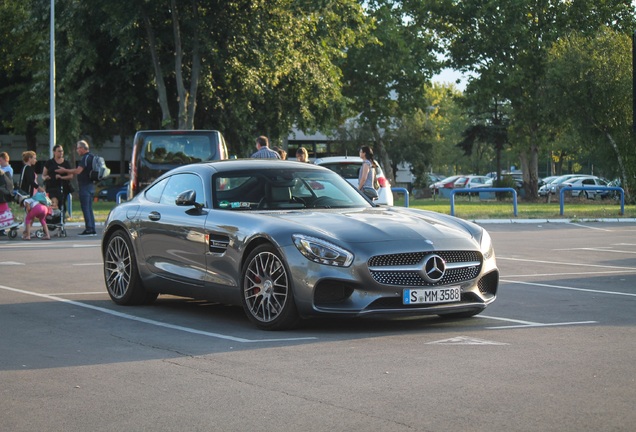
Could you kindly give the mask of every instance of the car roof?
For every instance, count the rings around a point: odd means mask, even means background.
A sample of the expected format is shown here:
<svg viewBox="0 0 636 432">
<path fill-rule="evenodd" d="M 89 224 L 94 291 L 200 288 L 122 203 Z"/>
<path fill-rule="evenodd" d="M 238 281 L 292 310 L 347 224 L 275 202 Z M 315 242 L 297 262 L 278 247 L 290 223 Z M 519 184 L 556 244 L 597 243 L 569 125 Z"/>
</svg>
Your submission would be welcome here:
<svg viewBox="0 0 636 432">
<path fill-rule="evenodd" d="M 353 163 L 362 163 L 362 159 L 358 156 L 332 156 L 330 157 L 316 158 L 313 163 L 318 165 L 328 163 L 348 163 L 346 162 Z"/>
<path fill-rule="evenodd" d="M 176 168 L 171 171 L 205 170 L 205 167 L 211 168 L 218 172 L 224 172 L 246 170 L 273 169 L 318 170 L 326 170 L 326 168 L 303 162 L 298 162 L 289 160 L 269 159 L 229 159 L 227 160 L 218 160 L 188 164 Z"/>
<path fill-rule="evenodd" d="M 581 176 L 572 178 L 567 180 L 567 182 L 572 182 L 581 181 L 587 179 L 600 179 L 598 176 L 588 175 L 584 176 Z"/>
<path fill-rule="evenodd" d="M 589 175 L 583 174 L 565 174 L 567 175 L 562 175 L 554 179 L 551 183 L 559 183 L 569 179 L 571 179 L 579 177 L 584 177 Z"/>
</svg>

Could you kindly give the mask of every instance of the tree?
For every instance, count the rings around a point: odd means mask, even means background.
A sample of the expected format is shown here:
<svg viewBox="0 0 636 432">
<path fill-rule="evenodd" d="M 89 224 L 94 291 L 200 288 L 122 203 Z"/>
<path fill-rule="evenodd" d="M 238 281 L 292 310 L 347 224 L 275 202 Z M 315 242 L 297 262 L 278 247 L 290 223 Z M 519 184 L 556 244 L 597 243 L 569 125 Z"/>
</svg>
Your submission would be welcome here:
<svg viewBox="0 0 636 432">
<path fill-rule="evenodd" d="M 27 0 L 23 1 L 3 1 L 0 5 L 0 33 L 2 40 L 0 47 L 0 103 L 0 129 L 9 132 L 25 134 L 28 150 L 37 150 L 36 133 L 43 127 L 48 127 L 48 73 L 48 56 L 44 55 L 41 48 L 43 44 L 48 43 L 48 36 L 45 41 L 37 35 L 46 34 L 48 28 L 39 17 L 46 14 L 46 6 L 34 1 Z M 42 82 L 42 77 L 47 80 Z"/>
<path fill-rule="evenodd" d="M 506 2 L 491 0 L 464 2 L 453 0 L 429 1 L 430 11 L 425 11 L 434 18 L 429 22 L 443 39 L 448 51 L 450 64 L 459 70 L 472 72 L 466 92 L 485 99 L 495 99 L 508 102 L 511 108 L 510 124 L 508 132 L 511 143 L 518 148 L 524 176 L 524 186 L 527 198 L 537 199 L 538 157 L 539 149 L 548 145 L 550 133 L 543 125 L 543 96 L 546 65 L 549 50 L 554 43 L 575 28 L 589 35 L 604 23 L 619 28 L 634 28 L 634 6 L 622 0 L 565 2 L 558 0 L 543 0 L 539 1 L 521 0 Z"/>
<path fill-rule="evenodd" d="M 358 115 L 358 122 L 369 130 L 373 141 L 376 158 L 381 161 L 387 177 L 394 181 L 394 176 L 383 133 L 391 129 L 394 121 L 406 114 L 412 114 L 417 109 L 427 106 L 424 97 L 424 89 L 433 74 L 440 67 L 435 52 L 434 34 L 428 32 L 424 26 L 417 22 L 408 2 L 384 0 L 365 1 L 366 12 L 374 19 L 375 27 L 372 34 L 376 42 L 350 48 L 342 65 L 343 73 L 343 93 L 350 101 L 351 110 Z"/>
<path fill-rule="evenodd" d="M 456 145 L 463 149 L 464 153 L 469 157 L 477 147 L 478 150 L 480 144 L 485 144 L 491 146 L 495 153 L 496 165 L 496 178 L 501 179 L 502 168 L 501 159 L 501 154 L 508 142 L 508 134 L 509 110 L 505 103 L 497 100 L 486 100 L 471 98 L 467 98 L 465 103 L 471 113 L 471 123 L 464 131 L 462 135 L 462 140 Z M 478 169 L 474 171 L 478 174 Z"/>
<path fill-rule="evenodd" d="M 195 125 L 225 129 L 237 140 L 247 141 L 251 147 L 253 134 L 267 134 L 274 140 L 286 135 L 291 126 L 316 127 L 331 121 L 342 105 L 340 71 L 334 62 L 366 32 L 367 22 L 358 3 L 353 0 L 318 2 L 282 0 L 262 1 L 215 1 L 171 0 L 169 9 L 159 2 L 136 1 L 116 2 L 120 7 L 112 19 L 114 32 L 124 29 L 117 37 L 130 45 L 140 38 L 152 69 L 164 126 L 175 127 L 172 113 L 178 108 L 177 128 L 191 128 Z M 112 1 L 103 6 L 112 11 Z M 200 114 L 197 107 L 204 107 Z"/>
<path fill-rule="evenodd" d="M 425 108 L 419 108 L 395 120 L 392 128 L 387 137 L 390 143 L 389 153 L 391 160 L 395 166 L 401 162 L 408 162 L 411 166 L 411 171 L 417 178 L 417 187 L 424 187 L 427 178 L 425 174 L 432 171 L 434 167 L 445 165 L 455 166 L 463 162 L 461 154 L 455 146 L 466 120 L 460 103 L 461 99 L 461 92 L 452 84 L 433 84 L 425 88 L 423 97 L 427 102 Z"/>
<path fill-rule="evenodd" d="M 614 160 L 624 188 L 629 197 L 629 190 L 634 187 L 633 180 L 636 173 L 636 146 L 632 130 L 632 96 L 631 56 L 632 44 L 630 36 L 603 26 L 595 35 L 589 36 L 582 33 L 573 33 L 556 43 L 550 51 L 548 61 L 545 103 L 550 110 L 552 120 L 567 122 L 573 126 L 581 137 L 587 136 L 593 138 L 583 143 L 614 155 Z"/>
<path fill-rule="evenodd" d="M 58 78 L 58 130 L 64 140 L 88 133 L 97 141 L 116 134 L 130 133 L 130 129 L 167 127 L 220 129 L 232 138 L 230 145 L 237 154 L 252 144 L 253 135 L 265 133 L 276 139 L 285 136 L 294 123 L 307 129 L 334 124 L 344 116 L 344 102 L 341 92 L 341 71 L 335 62 L 368 31 L 368 20 L 356 0 L 321 2 L 289 0 L 209 0 L 173 0 L 169 3 L 144 0 L 94 0 L 89 3 L 61 0 L 56 3 L 56 26 Z M 10 91 L 25 98 L 10 108 L 11 114 L 1 116 L 8 128 L 23 132 L 25 121 L 36 121 L 41 134 L 48 125 L 48 6 L 43 3 L 6 0 L 1 7 L 16 20 L 3 20 L 0 26 L 7 41 L 16 42 L 11 53 L 2 52 L 2 63 L 12 57 L 20 60 L 21 68 L 3 67 L 4 74 L 13 74 L 16 85 L 23 85 L 26 90 L 2 88 L 3 95 Z"/>
</svg>

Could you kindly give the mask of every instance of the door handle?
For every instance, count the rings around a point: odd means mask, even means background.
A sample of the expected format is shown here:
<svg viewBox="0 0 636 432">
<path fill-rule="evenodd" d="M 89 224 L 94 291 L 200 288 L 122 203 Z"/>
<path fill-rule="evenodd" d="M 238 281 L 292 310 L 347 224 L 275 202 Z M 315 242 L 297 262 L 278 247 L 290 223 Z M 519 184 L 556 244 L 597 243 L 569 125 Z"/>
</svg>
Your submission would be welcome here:
<svg viewBox="0 0 636 432">
<path fill-rule="evenodd" d="M 161 217 L 160 213 L 154 211 L 149 213 L 148 218 L 153 221 L 158 221 L 162 218 Z"/>
</svg>

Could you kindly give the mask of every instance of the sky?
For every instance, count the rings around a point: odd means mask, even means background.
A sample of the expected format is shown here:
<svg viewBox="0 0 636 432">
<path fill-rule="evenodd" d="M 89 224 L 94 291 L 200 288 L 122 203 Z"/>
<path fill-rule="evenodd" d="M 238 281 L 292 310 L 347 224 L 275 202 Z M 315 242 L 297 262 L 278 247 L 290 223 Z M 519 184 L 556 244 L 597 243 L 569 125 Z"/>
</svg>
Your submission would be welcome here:
<svg viewBox="0 0 636 432">
<path fill-rule="evenodd" d="M 464 91 L 467 83 L 464 75 L 458 71 L 448 68 L 443 70 L 440 74 L 434 75 L 432 81 L 439 83 L 455 83 L 456 79 L 461 79 L 460 83 L 456 85 L 459 90 Z"/>
</svg>

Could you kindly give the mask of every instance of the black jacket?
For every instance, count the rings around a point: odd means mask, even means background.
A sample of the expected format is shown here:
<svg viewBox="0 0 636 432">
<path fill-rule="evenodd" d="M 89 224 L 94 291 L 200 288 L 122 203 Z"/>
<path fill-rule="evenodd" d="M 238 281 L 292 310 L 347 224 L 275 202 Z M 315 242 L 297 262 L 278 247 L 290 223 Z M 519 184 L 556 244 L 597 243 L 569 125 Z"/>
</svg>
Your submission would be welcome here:
<svg viewBox="0 0 636 432">
<path fill-rule="evenodd" d="M 0 176 L 0 203 L 12 202 L 13 182 L 9 174 L 1 170 L 0 171 L 1 175 Z"/>
</svg>

